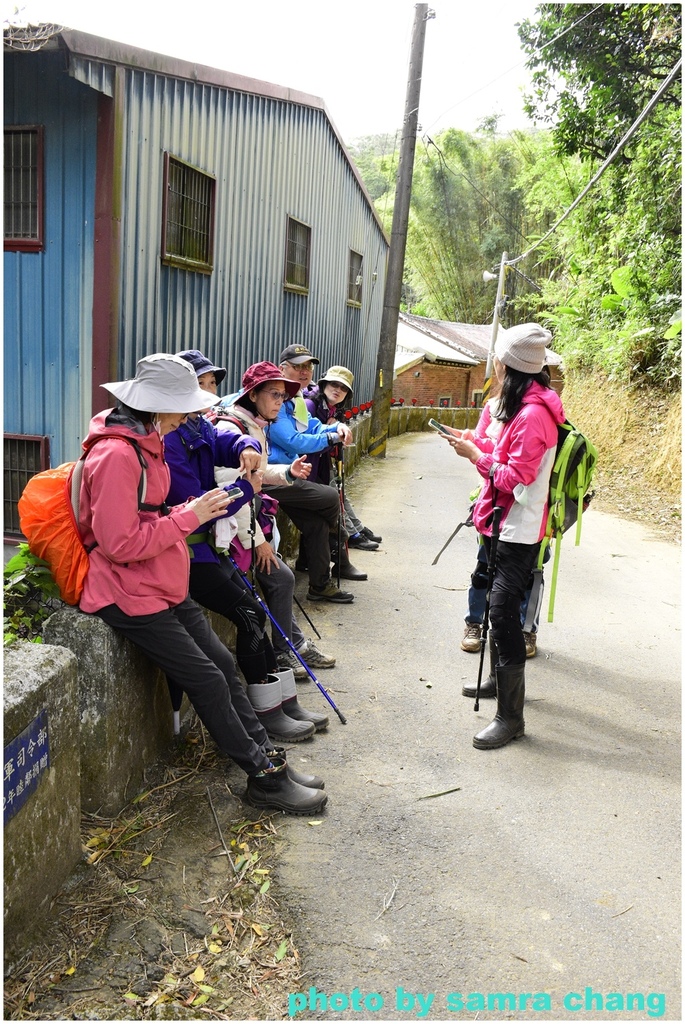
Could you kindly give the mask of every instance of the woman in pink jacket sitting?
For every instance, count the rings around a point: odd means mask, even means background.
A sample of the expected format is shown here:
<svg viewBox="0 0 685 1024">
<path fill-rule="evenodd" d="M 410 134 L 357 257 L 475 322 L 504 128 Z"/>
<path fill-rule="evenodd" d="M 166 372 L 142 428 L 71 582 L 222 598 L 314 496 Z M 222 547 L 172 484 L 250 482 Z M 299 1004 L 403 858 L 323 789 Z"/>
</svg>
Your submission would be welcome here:
<svg viewBox="0 0 685 1024">
<path fill-rule="evenodd" d="M 552 334 L 537 324 L 526 324 L 500 331 L 495 346 L 494 370 L 501 389 L 498 397 L 482 415 L 494 418 L 487 431 L 477 428 L 476 433 L 467 430 L 447 439 L 457 454 L 473 462 L 484 481 L 474 509 L 474 527 L 482 535 L 489 561 L 492 541 L 493 511 L 498 506 L 502 511 L 490 605 L 490 644 L 494 644 L 497 709 L 495 720 L 472 739 L 478 749 L 497 748 L 524 734 L 525 663 L 526 649 L 520 619 L 521 604 L 546 523 L 550 474 L 555 458 L 559 425 L 566 419 L 561 401 L 550 385 L 549 375 L 543 368 L 547 360 L 545 347 L 551 340 Z"/>
<path fill-rule="evenodd" d="M 94 416 L 83 448 L 91 449 L 84 463 L 80 500 L 83 543 L 91 554 L 80 607 L 83 612 L 96 614 L 138 646 L 168 675 L 180 680 L 194 708 L 218 746 L 248 774 L 247 801 L 260 808 L 273 808 L 296 814 L 318 813 L 326 803 L 322 779 L 296 772 L 288 766 L 282 750 L 274 748 L 262 724 L 258 720 L 237 677 L 232 656 L 211 629 L 201 609 L 189 597 L 189 553 L 186 538 L 218 516 L 225 514 L 230 500 L 224 488 L 214 488 L 169 510 L 165 504 L 170 485 L 170 474 L 164 458 L 164 436 L 177 428 L 189 414 L 211 406 L 219 400 L 199 388 L 193 366 L 176 356 L 156 354 L 138 361 L 135 379 L 101 385 L 117 398 L 117 406 Z M 245 457 L 236 437 L 235 462 Z M 254 493 L 248 483 L 244 501 Z"/>
</svg>

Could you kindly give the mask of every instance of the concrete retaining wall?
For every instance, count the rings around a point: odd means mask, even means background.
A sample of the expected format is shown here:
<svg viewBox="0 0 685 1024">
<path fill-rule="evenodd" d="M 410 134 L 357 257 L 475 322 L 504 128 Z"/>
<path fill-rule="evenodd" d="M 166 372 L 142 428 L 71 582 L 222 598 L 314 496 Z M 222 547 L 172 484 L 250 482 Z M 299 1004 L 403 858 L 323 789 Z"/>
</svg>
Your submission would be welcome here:
<svg viewBox="0 0 685 1024">
<path fill-rule="evenodd" d="M 409 431 L 419 431 L 433 430 L 428 425 L 428 421 L 431 417 L 448 426 L 458 429 L 475 428 L 478 422 L 482 409 L 478 408 L 436 408 L 417 406 L 391 407 L 389 417 L 388 437 L 393 437 Z"/>
<path fill-rule="evenodd" d="M 26 945 L 39 930 L 49 902 L 81 858 L 78 687 L 76 658 L 65 648 L 18 642 L 4 651 L 4 737 L 5 749 L 28 728 L 29 734 L 4 769 L 12 802 L 19 787 L 24 788 L 23 778 L 31 744 L 36 742 L 31 725 L 43 711 L 47 737 L 40 735 L 38 741 L 46 753 L 49 765 L 37 775 L 37 787 L 4 827 L 4 943 L 7 951 Z"/>
</svg>

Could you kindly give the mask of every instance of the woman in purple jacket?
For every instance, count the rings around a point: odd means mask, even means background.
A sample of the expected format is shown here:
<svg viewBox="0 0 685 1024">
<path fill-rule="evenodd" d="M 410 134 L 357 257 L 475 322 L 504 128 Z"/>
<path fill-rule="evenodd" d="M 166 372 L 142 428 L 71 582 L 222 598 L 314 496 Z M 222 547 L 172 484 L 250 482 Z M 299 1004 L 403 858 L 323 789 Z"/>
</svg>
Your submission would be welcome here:
<svg viewBox="0 0 685 1024">
<path fill-rule="evenodd" d="M 215 487 L 168 510 L 165 503 L 171 481 L 163 442 L 193 413 L 217 401 L 199 388 L 192 366 L 175 356 L 156 354 L 139 360 L 135 378 L 101 385 L 117 399 L 116 407 L 94 416 L 83 448 L 90 451 L 84 463 L 80 501 L 82 536 L 91 558 L 80 605 L 82 611 L 96 615 L 139 647 L 164 672 L 177 678 L 216 744 L 248 774 L 247 801 L 260 808 L 274 808 L 296 814 L 318 813 L 326 803 L 322 779 L 293 772 L 257 718 L 238 679 L 231 654 L 212 631 L 202 610 L 188 597 L 189 553 L 186 538 L 226 511 L 230 500 L 225 490 Z M 143 499 L 139 492 L 142 472 L 147 487 Z M 237 463 L 240 450 L 237 446 L 229 457 Z"/>
<path fill-rule="evenodd" d="M 502 510 L 490 604 L 490 644 L 494 644 L 497 711 L 494 721 L 474 737 L 473 745 L 481 750 L 499 747 L 524 734 L 525 665 L 526 649 L 520 619 L 520 606 L 545 528 L 550 477 L 557 447 L 557 427 L 566 419 L 561 401 L 550 385 L 549 375 L 543 368 L 547 360 L 545 347 L 552 335 L 538 324 L 524 324 L 499 333 L 495 346 L 494 370 L 501 387 L 492 414 L 500 429 L 485 436 L 467 430 L 447 439 L 457 454 L 473 461 L 484 482 L 474 509 L 474 527 L 483 538 L 488 561 L 492 543 L 493 510 L 499 506 Z"/>
</svg>

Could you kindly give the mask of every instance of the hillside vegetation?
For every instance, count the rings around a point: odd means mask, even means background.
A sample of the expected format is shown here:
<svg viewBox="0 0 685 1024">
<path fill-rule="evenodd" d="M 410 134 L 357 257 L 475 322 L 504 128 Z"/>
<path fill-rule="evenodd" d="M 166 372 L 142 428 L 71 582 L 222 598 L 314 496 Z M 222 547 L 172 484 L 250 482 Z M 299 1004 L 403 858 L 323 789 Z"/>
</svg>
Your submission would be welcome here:
<svg viewBox="0 0 685 1024">
<path fill-rule="evenodd" d="M 632 388 L 613 385 L 601 372 L 568 375 L 563 394 L 566 413 L 594 442 L 598 450 L 598 469 L 594 483 L 597 493 L 592 507 L 644 523 L 678 542 L 681 536 L 682 441 L 680 392 L 670 393 L 654 388 Z"/>
</svg>

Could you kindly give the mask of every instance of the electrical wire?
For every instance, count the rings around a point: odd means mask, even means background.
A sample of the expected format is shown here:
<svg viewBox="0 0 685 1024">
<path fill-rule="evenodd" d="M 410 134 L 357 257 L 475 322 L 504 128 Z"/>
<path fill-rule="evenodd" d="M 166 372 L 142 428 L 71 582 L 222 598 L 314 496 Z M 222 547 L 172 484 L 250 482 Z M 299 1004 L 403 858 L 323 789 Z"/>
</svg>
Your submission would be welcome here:
<svg viewBox="0 0 685 1024">
<path fill-rule="evenodd" d="M 526 58 L 499 75 L 484 85 L 480 87 L 461 99 L 441 113 L 428 127 L 427 131 L 431 130 L 442 118 L 453 110 L 458 106 L 484 91 L 527 63 L 530 58 Z M 604 5 L 598 4 L 566 28 L 561 31 L 554 37 L 540 47 L 540 52 L 551 46 L 566 34 L 571 31 L 592 15 Z"/>
<path fill-rule="evenodd" d="M 585 187 L 574 201 L 551 228 L 527 250 L 519 256 L 512 260 L 508 260 L 506 265 L 512 267 L 523 260 L 549 238 L 576 208 L 591 189 L 600 179 L 619 153 L 646 119 L 663 94 L 670 86 L 675 79 L 682 66 L 682 58 L 681 58 L 620 141 Z"/>
</svg>

